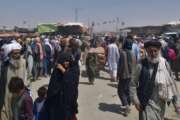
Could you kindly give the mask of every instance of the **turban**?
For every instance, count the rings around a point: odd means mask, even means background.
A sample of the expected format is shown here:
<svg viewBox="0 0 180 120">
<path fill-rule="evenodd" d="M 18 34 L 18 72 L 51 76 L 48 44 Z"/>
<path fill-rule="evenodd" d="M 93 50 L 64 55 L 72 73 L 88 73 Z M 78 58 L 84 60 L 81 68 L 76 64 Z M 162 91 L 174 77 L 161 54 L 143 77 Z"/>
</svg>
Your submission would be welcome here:
<svg viewBox="0 0 180 120">
<path fill-rule="evenodd" d="M 49 39 L 47 37 L 45 40 L 44 38 L 44 43 L 47 44 L 49 44 Z"/>
<path fill-rule="evenodd" d="M 161 48 L 161 46 L 162 46 L 160 41 L 156 40 L 148 40 L 150 41 L 146 41 L 144 44 L 144 47 L 147 48 L 152 47 Z"/>
<path fill-rule="evenodd" d="M 21 50 L 21 48 L 22 48 L 20 44 L 14 41 L 12 41 L 12 42 L 8 44 L 4 44 L 2 47 L 2 48 L 4 51 L 4 53 L 6 57 L 14 50 Z"/>
</svg>

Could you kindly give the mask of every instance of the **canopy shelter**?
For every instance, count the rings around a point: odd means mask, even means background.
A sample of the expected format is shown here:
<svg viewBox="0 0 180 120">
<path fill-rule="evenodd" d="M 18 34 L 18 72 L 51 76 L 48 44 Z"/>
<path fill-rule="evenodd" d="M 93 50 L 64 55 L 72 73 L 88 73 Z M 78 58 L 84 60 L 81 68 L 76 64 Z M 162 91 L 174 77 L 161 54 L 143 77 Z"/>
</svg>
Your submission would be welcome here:
<svg viewBox="0 0 180 120">
<path fill-rule="evenodd" d="M 38 33 L 42 34 L 46 33 L 50 33 L 57 32 L 58 29 L 57 28 L 56 24 L 39 24 L 37 27 L 37 29 Z"/>
<path fill-rule="evenodd" d="M 87 26 L 86 26 L 82 23 L 77 23 L 69 22 L 71 23 L 67 23 L 63 25 L 61 24 L 62 25 L 58 25 L 58 32 L 62 33 L 60 34 L 69 35 L 80 35 L 86 32 L 87 32 Z"/>
<path fill-rule="evenodd" d="M 0 38 L 4 38 L 13 37 L 20 37 L 20 34 L 16 32 L 4 32 L 0 33 Z"/>
</svg>

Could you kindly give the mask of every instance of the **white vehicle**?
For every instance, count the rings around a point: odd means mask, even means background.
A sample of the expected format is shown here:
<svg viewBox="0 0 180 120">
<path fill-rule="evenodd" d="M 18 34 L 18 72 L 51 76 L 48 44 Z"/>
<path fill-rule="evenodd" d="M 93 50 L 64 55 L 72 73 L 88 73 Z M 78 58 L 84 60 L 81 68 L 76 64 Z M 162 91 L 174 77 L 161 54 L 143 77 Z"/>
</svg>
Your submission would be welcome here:
<svg viewBox="0 0 180 120">
<path fill-rule="evenodd" d="M 177 39 L 175 38 L 180 37 L 180 32 L 167 32 L 162 35 L 167 38 L 172 37 L 173 39 Z"/>
</svg>

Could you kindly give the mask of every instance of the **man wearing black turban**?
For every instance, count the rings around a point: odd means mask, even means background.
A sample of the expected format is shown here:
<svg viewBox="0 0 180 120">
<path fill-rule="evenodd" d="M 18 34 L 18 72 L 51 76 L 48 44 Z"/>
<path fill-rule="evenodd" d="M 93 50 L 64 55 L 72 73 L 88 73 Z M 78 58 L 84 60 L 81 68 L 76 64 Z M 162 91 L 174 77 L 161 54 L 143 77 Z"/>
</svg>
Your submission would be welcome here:
<svg viewBox="0 0 180 120">
<path fill-rule="evenodd" d="M 130 96 L 132 101 L 136 108 L 139 112 L 139 120 L 164 120 L 166 102 L 168 102 L 172 101 L 173 97 L 177 95 L 176 87 L 172 72 L 168 63 L 161 55 L 161 43 L 157 40 L 152 40 L 145 42 L 144 46 L 147 53 L 147 54 L 146 58 L 141 61 L 142 62 L 133 66 L 132 75 L 132 79 L 130 82 Z"/>
</svg>

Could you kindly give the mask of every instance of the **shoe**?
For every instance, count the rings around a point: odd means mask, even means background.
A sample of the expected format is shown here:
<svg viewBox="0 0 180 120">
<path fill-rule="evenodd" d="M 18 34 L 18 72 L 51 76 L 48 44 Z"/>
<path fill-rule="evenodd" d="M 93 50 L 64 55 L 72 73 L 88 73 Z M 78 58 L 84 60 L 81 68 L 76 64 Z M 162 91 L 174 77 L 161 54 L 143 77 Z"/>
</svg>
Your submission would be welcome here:
<svg viewBox="0 0 180 120">
<path fill-rule="evenodd" d="M 129 114 L 131 112 L 131 108 L 130 110 L 129 106 L 125 106 L 127 107 L 124 109 L 124 113 L 125 112 Z"/>
<path fill-rule="evenodd" d="M 122 113 L 124 117 L 127 117 L 128 115 L 129 114 L 125 112 L 123 113 Z"/>
<path fill-rule="evenodd" d="M 121 106 L 121 114 L 125 117 L 127 117 L 131 110 L 130 110 L 129 106 Z"/>
</svg>

